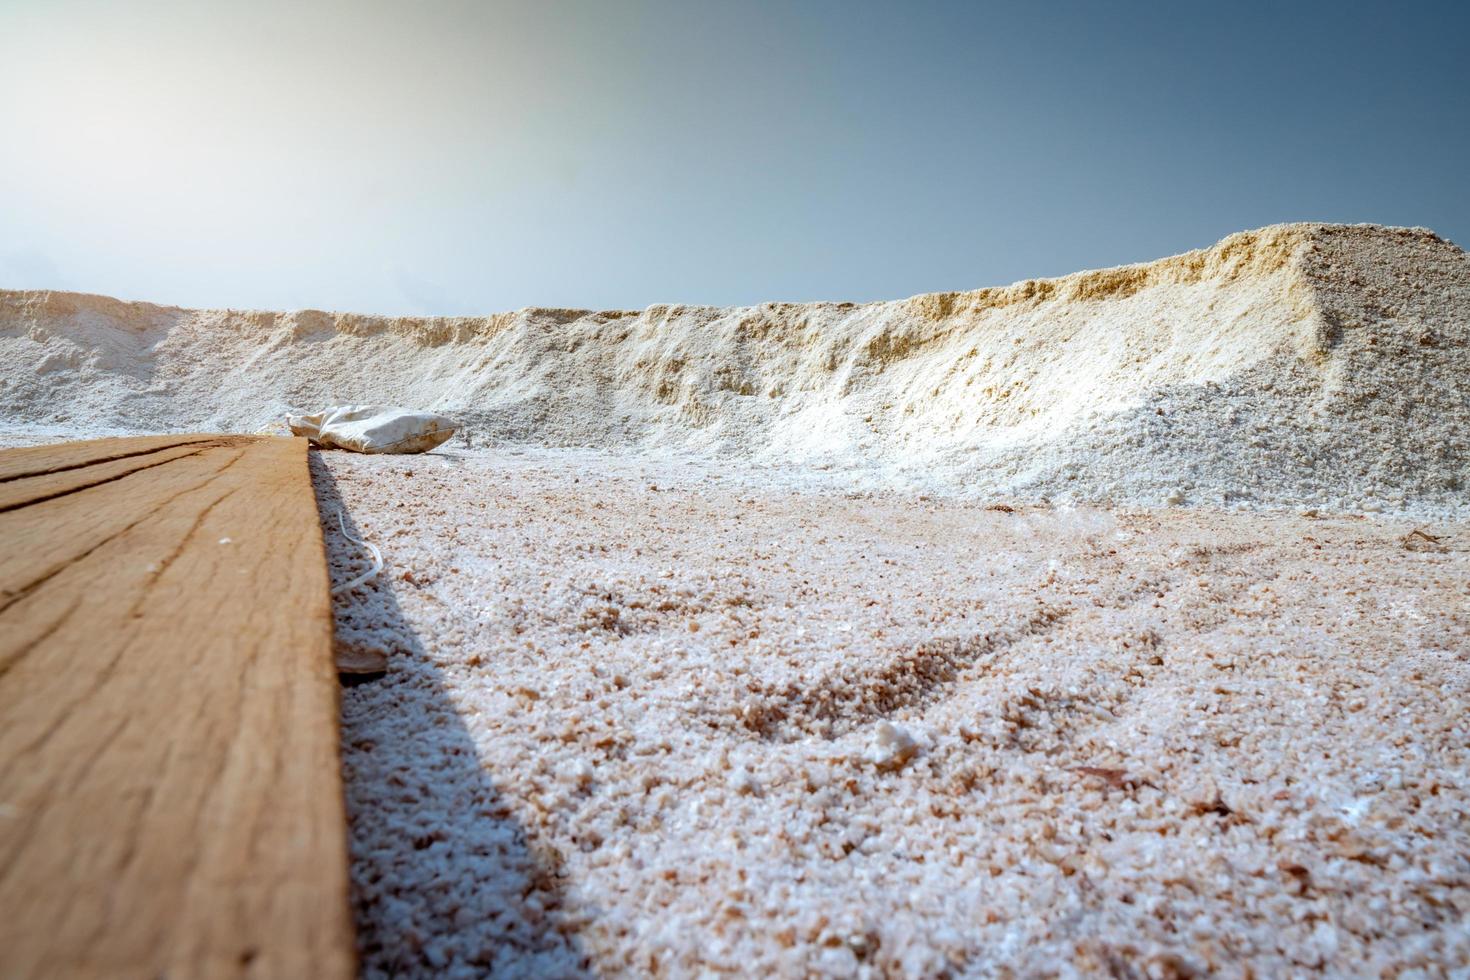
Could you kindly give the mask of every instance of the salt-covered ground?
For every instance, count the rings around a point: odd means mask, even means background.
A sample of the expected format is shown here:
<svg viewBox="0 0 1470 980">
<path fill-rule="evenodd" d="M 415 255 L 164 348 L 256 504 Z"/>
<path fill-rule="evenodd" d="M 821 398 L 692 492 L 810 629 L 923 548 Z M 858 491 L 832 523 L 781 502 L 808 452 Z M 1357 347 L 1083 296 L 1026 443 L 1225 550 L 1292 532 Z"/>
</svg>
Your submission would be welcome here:
<svg viewBox="0 0 1470 980">
<path fill-rule="evenodd" d="M 341 644 L 390 654 L 386 677 L 343 688 L 344 747 L 361 947 L 366 975 L 1017 975 L 1113 972 L 1142 975 L 1443 974 L 1470 968 L 1470 526 L 1346 515 L 1252 514 L 1206 510 L 1106 511 L 837 492 L 693 464 L 565 451 L 489 452 L 459 449 L 411 459 L 312 454 L 335 578 L 345 580 L 365 563 L 335 524 L 344 503 L 348 529 L 381 547 L 388 564 L 377 582 L 338 600 Z"/>
</svg>

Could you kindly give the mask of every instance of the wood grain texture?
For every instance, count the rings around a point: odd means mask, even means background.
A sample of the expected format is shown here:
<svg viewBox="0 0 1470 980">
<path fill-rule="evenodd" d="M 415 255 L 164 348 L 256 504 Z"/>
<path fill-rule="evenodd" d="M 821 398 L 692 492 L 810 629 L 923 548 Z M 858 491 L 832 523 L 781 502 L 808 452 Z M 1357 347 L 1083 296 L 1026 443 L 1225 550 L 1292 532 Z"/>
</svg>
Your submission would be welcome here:
<svg viewBox="0 0 1470 980">
<path fill-rule="evenodd" d="M 354 971 L 328 576 L 303 439 L 195 436 L 105 440 L 0 453 L 0 976 L 346 977 Z"/>
<path fill-rule="evenodd" d="M 76 441 L 57 444 L 17 448 L 0 451 L 0 482 L 150 453 L 168 447 L 216 440 L 221 437 L 204 434 L 187 434 L 128 438 L 108 438 Z"/>
</svg>

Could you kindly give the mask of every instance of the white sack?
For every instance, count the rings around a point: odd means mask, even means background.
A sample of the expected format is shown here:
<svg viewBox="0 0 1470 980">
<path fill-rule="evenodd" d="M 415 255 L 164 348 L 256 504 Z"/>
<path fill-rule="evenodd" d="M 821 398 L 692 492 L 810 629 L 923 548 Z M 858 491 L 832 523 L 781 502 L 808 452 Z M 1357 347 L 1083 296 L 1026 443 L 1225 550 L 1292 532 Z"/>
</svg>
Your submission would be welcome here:
<svg viewBox="0 0 1470 980">
<path fill-rule="evenodd" d="M 452 437 L 458 426 L 453 420 L 438 414 L 390 407 L 349 405 L 333 407 L 316 414 L 287 417 L 287 423 L 294 435 L 307 437 L 322 447 L 335 447 L 363 453 L 420 453 L 433 449 Z"/>
</svg>

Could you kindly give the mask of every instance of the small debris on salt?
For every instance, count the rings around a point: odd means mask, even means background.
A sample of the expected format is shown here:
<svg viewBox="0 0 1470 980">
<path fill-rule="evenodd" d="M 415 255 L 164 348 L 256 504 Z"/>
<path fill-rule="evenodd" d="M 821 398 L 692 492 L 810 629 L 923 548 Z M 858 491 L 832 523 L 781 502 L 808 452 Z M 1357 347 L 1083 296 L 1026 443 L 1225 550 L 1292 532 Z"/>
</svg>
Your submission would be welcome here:
<svg viewBox="0 0 1470 980">
<path fill-rule="evenodd" d="M 876 726 L 872 741 L 865 757 L 880 770 L 895 770 L 900 768 L 918 753 L 918 743 L 907 731 L 884 720 Z"/>
<path fill-rule="evenodd" d="M 359 675 L 367 675 L 380 674 L 386 671 L 388 666 L 388 651 L 380 642 L 359 637 L 339 637 L 335 643 L 334 658 L 338 674 Z"/>
<path fill-rule="evenodd" d="M 560 767 L 557 772 L 558 778 L 564 783 L 580 787 L 585 786 L 591 782 L 594 774 L 592 766 L 585 759 L 576 759 Z"/>
<path fill-rule="evenodd" d="M 745 795 L 751 795 L 758 794 L 760 787 L 756 777 L 748 769 L 740 768 L 733 771 L 728 780 L 730 788 L 738 794 Z"/>
</svg>

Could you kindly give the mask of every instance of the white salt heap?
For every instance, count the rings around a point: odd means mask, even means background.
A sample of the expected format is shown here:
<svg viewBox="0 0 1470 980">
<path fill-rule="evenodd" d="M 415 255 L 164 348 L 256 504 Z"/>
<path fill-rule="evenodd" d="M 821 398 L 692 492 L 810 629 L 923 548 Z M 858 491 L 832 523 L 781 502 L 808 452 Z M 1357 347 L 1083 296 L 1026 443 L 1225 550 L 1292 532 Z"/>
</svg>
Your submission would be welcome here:
<svg viewBox="0 0 1470 980">
<path fill-rule="evenodd" d="M 1280 505 L 1464 514 L 1470 482 L 1470 256 L 1426 230 L 1294 223 L 1235 235 L 1208 249 L 1150 263 L 984 290 L 869 304 L 776 304 L 728 309 L 656 305 L 640 313 L 532 309 L 480 318 L 389 318 L 315 312 L 194 311 L 71 294 L 0 292 L 0 414 L 9 424 L 111 431 L 256 430 L 289 412 L 355 402 L 394 403 L 439 411 L 470 423 L 473 439 L 538 445 L 693 451 L 825 476 L 844 486 L 1113 502 Z"/>
</svg>

